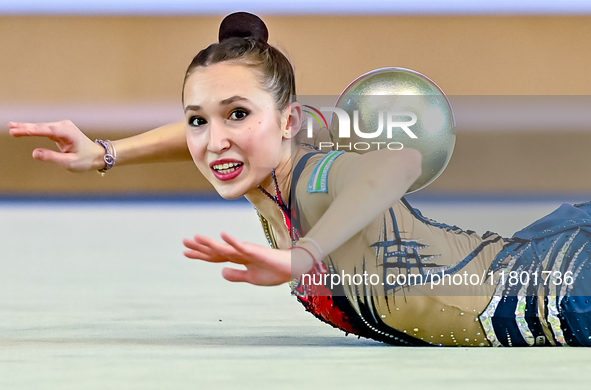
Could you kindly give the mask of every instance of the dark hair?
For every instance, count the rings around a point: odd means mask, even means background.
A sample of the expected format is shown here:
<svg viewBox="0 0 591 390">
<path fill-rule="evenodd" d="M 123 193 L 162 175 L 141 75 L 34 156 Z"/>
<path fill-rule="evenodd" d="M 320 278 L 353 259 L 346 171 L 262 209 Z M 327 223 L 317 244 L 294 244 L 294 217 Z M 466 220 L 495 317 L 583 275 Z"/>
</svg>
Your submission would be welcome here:
<svg viewBox="0 0 591 390">
<path fill-rule="evenodd" d="M 273 95 L 278 110 L 283 111 L 291 102 L 296 93 L 294 71 L 290 62 L 279 50 L 267 43 L 268 31 L 265 24 L 258 16 L 244 12 L 238 12 L 226 16 L 220 25 L 219 34 L 219 43 L 215 43 L 198 53 L 193 59 L 187 70 L 183 84 L 183 96 L 185 82 L 195 69 L 226 61 L 236 61 L 247 66 L 255 68 L 260 74 L 263 87 Z"/>
</svg>

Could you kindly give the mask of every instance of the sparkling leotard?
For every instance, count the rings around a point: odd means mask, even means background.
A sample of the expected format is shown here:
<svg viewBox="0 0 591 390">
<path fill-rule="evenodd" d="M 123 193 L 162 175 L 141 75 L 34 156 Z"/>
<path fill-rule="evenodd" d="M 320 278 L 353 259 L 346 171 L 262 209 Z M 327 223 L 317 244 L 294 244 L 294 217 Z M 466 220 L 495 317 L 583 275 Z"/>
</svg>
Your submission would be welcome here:
<svg viewBox="0 0 591 390">
<path fill-rule="evenodd" d="M 293 291 L 306 308 L 321 320 L 348 332 L 398 345 L 484 346 L 571 345 L 589 345 L 589 288 L 586 279 L 589 267 L 587 243 L 591 238 L 591 218 L 587 213 L 589 205 L 567 205 L 508 239 L 489 232 L 482 235 L 428 219 L 402 199 L 335 251 L 295 284 Z M 306 155 L 294 169 L 292 187 L 292 224 L 296 236 L 305 234 L 323 214 L 321 197 L 335 198 L 338 179 L 343 177 L 347 159 L 358 158 L 353 152 Z M 569 270 L 572 283 L 542 283 L 531 278 L 525 283 L 510 284 L 510 273 L 542 276 L 543 271 L 564 274 Z M 375 275 L 370 282 L 329 284 L 333 275 Z M 447 275 L 450 285 L 435 284 L 437 275 Z M 460 283 L 452 285 L 454 275 Z"/>
</svg>

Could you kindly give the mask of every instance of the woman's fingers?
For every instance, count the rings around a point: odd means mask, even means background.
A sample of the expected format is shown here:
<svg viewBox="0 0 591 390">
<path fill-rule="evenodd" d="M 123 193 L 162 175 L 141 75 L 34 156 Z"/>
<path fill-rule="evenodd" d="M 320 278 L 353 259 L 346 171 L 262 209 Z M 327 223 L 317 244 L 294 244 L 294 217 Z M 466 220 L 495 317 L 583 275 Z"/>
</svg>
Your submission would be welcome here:
<svg viewBox="0 0 591 390">
<path fill-rule="evenodd" d="M 67 137 L 62 136 L 59 130 L 63 128 L 76 127 L 69 121 L 62 121 L 64 122 L 42 123 L 15 123 L 11 122 L 9 125 L 9 133 L 13 136 L 18 137 L 31 136 L 46 137 L 55 142 L 66 141 Z"/>
<path fill-rule="evenodd" d="M 95 151 L 100 150 L 100 146 L 95 144 L 87 137 L 70 121 L 60 121 L 62 122 L 44 123 L 11 123 L 9 133 L 16 137 L 32 136 L 45 137 L 55 142 L 62 153 L 76 153 L 83 152 L 84 156 L 91 148 Z"/>
<path fill-rule="evenodd" d="M 43 148 L 38 148 L 33 151 L 32 156 L 36 160 L 44 162 L 54 162 L 66 167 L 69 167 L 75 158 L 72 154 L 68 154 L 55 151 Z"/>
<path fill-rule="evenodd" d="M 38 124 L 38 125 L 30 123 L 21 123 L 9 122 L 9 131 L 10 135 L 17 137 L 30 136 L 42 136 L 46 137 L 52 134 L 48 126 L 40 126 L 43 124 Z"/>
<path fill-rule="evenodd" d="M 104 167 L 104 161 L 105 149 L 100 145 L 94 142 L 85 135 L 69 120 L 47 123 L 19 123 L 13 122 L 9 123 L 10 130 L 10 134 L 16 137 L 34 136 L 41 137 L 45 137 L 55 142 L 59 151 L 55 151 L 42 148 L 38 148 L 33 151 L 33 158 L 40 161 L 49 162 L 54 162 L 72 172 L 83 172 L 95 169 L 100 169 Z"/>
<path fill-rule="evenodd" d="M 245 266 L 247 269 L 224 268 L 221 275 L 230 282 L 245 282 L 257 285 L 278 285 L 292 279 L 291 258 L 291 251 L 281 251 L 272 249 L 252 243 L 241 241 L 226 233 L 222 233 L 222 237 L 225 242 L 220 242 L 205 236 L 197 235 L 192 239 L 184 239 L 184 245 L 191 250 L 184 252 L 186 257 L 213 262 L 229 262 Z"/>
<path fill-rule="evenodd" d="M 186 250 L 184 251 L 183 252 L 184 256 L 189 257 L 187 258 L 202 260 L 203 255 L 200 252 L 192 250 Z"/>
<path fill-rule="evenodd" d="M 238 253 L 243 251 L 239 250 L 244 247 L 244 244 L 238 240 L 222 232 L 222 237 L 225 241 L 227 242 L 220 242 L 213 239 L 209 237 L 198 235 L 195 236 L 194 240 L 197 245 L 202 245 L 209 248 L 214 251 L 223 255 L 228 256 L 234 256 L 240 254 Z M 227 238 L 231 241 L 226 241 L 226 237 Z"/>
<path fill-rule="evenodd" d="M 187 250 L 183 252 L 186 257 L 193 259 L 206 261 L 211 262 L 219 262 L 217 261 L 212 260 L 211 256 L 210 256 L 199 251 L 191 250 Z"/>
<path fill-rule="evenodd" d="M 183 239 L 183 244 L 191 251 L 185 251 L 185 254 L 189 253 L 191 258 L 203 259 L 204 260 L 211 258 L 214 253 L 210 248 L 197 243 L 189 239 Z"/>
<path fill-rule="evenodd" d="M 201 244 L 200 244 L 195 241 L 191 239 L 190 239 L 187 238 L 183 239 L 183 245 L 190 249 L 199 250 L 205 246 Z"/>
<path fill-rule="evenodd" d="M 248 270 L 242 270 L 231 268 L 224 268 L 222 271 L 222 276 L 227 280 L 233 282 L 250 282 L 250 277 L 249 279 L 250 274 Z"/>
<path fill-rule="evenodd" d="M 193 251 L 186 251 L 185 255 L 190 258 L 200 259 L 211 262 L 230 262 L 238 264 L 244 264 L 246 260 L 243 255 L 227 244 L 221 243 L 207 237 L 201 236 L 195 236 L 195 239 L 184 239 L 183 244 Z"/>
<path fill-rule="evenodd" d="M 243 253 L 247 253 L 248 252 L 247 247 L 244 242 L 243 242 L 228 234 L 229 233 L 222 232 L 221 235 L 222 239 L 228 244 L 234 248 L 238 251 Z"/>
<path fill-rule="evenodd" d="M 213 246 L 217 244 L 221 244 L 219 242 L 209 237 L 201 235 L 195 235 L 192 240 L 194 242 L 201 245 L 208 246 Z"/>
</svg>

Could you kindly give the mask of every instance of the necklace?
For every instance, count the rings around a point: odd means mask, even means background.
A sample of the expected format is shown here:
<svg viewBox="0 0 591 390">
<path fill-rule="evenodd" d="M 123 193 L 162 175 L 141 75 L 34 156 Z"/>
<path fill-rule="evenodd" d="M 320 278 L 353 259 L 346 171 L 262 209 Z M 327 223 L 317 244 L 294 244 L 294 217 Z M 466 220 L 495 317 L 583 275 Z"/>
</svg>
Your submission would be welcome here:
<svg viewBox="0 0 591 390">
<path fill-rule="evenodd" d="M 275 187 L 276 193 L 277 195 L 273 196 L 260 185 L 258 187 L 266 196 L 279 206 L 283 216 L 284 222 L 289 232 L 291 233 L 291 208 L 287 205 L 282 197 L 278 184 L 274 168 L 272 171 L 272 175 Z"/>
</svg>

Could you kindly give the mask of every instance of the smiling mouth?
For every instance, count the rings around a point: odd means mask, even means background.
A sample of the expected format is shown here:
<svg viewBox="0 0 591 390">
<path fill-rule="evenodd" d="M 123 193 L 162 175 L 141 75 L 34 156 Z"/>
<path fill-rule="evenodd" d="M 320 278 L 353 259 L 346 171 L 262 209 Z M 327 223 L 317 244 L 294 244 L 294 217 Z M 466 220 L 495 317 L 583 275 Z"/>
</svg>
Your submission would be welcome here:
<svg viewBox="0 0 591 390">
<path fill-rule="evenodd" d="M 235 162 L 231 162 L 233 163 L 229 163 L 217 164 L 212 166 L 212 169 L 221 174 L 227 174 L 231 173 L 235 171 L 243 165 L 243 163 Z"/>
</svg>

